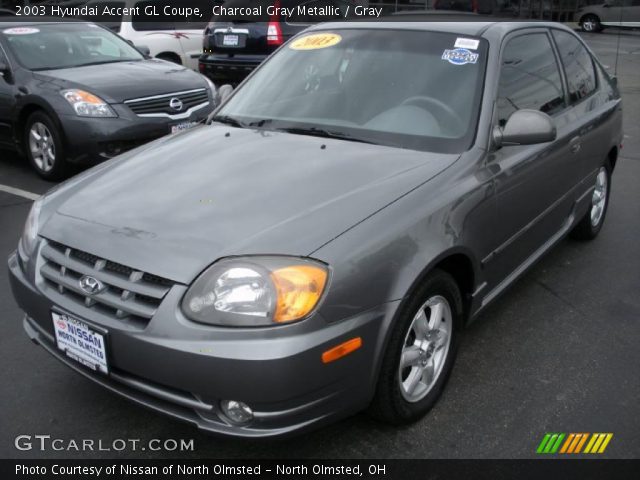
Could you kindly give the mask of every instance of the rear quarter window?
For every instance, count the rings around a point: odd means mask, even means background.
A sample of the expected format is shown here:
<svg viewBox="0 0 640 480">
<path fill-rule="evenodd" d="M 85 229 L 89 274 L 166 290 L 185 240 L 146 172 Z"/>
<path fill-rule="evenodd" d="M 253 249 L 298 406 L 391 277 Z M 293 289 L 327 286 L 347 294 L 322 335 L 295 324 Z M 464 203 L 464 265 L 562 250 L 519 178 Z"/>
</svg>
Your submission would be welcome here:
<svg viewBox="0 0 640 480">
<path fill-rule="evenodd" d="M 553 30 L 553 35 L 558 48 L 567 79 L 569 97 L 572 104 L 576 103 L 590 95 L 597 89 L 597 83 L 593 60 L 590 54 L 579 40 L 574 36 L 568 33 L 557 30 Z"/>
</svg>

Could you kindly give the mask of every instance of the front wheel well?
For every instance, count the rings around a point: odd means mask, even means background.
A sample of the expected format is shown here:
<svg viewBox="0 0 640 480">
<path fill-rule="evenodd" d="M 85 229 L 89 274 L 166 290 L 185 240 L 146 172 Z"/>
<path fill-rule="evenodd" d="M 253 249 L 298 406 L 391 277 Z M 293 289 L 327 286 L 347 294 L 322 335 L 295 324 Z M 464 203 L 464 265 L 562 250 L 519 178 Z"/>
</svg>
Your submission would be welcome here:
<svg viewBox="0 0 640 480">
<path fill-rule="evenodd" d="M 459 287 L 463 301 L 464 313 L 465 320 L 467 320 L 470 308 L 472 295 L 474 290 L 475 280 L 475 275 L 473 265 L 471 259 L 467 256 L 461 253 L 455 253 L 444 258 L 438 261 L 430 270 L 434 269 L 438 269 L 451 275 Z"/>
<path fill-rule="evenodd" d="M 609 152 L 607 156 L 607 157 L 610 167 L 612 173 L 615 168 L 615 166 L 617 162 L 618 156 L 618 148 L 614 146 Z"/>
<path fill-rule="evenodd" d="M 17 120 L 15 126 L 15 131 L 14 135 L 18 145 L 18 148 L 23 149 L 24 133 L 25 126 L 28 119 L 34 112 L 38 111 L 42 111 L 46 113 L 46 110 L 40 106 L 36 104 L 29 104 L 22 108 L 20 112 Z"/>
</svg>

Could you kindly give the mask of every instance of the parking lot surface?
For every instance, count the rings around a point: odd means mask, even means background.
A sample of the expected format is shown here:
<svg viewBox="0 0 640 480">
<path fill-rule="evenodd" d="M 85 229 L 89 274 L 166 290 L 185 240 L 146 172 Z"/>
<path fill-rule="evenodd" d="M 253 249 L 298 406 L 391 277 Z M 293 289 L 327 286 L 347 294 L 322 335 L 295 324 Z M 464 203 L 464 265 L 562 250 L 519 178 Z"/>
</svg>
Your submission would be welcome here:
<svg viewBox="0 0 640 480">
<path fill-rule="evenodd" d="M 584 37 L 611 73 L 615 68 L 618 45 L 617 72 L 624 102 L 625 142 L 613 179 L 613 189 L 606 223 L 598 239 L 588 244 L 564 240 L 466 330 L 450 382 L 437 406 L 422 421 L 404 428 L 385 427 L 362 414 L 299 438 L 260 442 L 217 438 L 200 433 L 192 426 L 159 416 L 104 390 L 51 358 L 43 349 L 30 343 L 22 329 L 22 316 L 11 295 L 6 274 L 0 275 L 0 351 L 2 355 L 0 411 L 1 423 L 0 458 L 74 457 L 269 458 L 535 458 L 535 449 L 546 432 L 612 432 L 613 438 L 604 456 L 611 458 L 640 458 L 640 327 L 640 34 L 609 31 Z M 39 195 L 54 185 L 38 179 L 17 155 L 0 151 L 0 258 L 5 259 L 16 246 L 31 203 L 28 192 Z M 19 451 L 14 446 L 15 436 L 41 434 L 63 439 L 98 439 L 109 445 L 113 439 L 194 439 L 194 451 L 184 452 L 125 451 L 121 452 Z"/>
</svg>

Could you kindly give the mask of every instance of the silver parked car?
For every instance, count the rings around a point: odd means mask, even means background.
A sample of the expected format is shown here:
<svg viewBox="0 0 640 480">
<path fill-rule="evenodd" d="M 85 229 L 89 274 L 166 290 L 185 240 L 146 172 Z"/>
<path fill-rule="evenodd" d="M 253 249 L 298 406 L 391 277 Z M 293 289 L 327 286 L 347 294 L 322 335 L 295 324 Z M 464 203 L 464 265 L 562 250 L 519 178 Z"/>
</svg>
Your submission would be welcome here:
<svg viewBox="0 0 640 480">
<path fill-rule="evenodd" d="M 66 182 L 34 203 L 17 251 L 8 259 L 13 293 L 25 314 L 24 327 L 29 337 L 71 368 L 127 398 L 210 431 L 234 436 L 263 437 L 303 431 L 367 408 L 378 418 L 396 424 L 417 420 L 435 404 L 452 369 L 462 329 L 567 233 L 584 240 L 596 237 L 603 226 L 622 134 L 621 100 L 616 85 L 577 35 L 555 23 L 407 22 L 334 23 L 315 26 L 286 43 L 217 108 L 208 124 L 144 145 Z"/>
<path fill-rule="evenodd" d="M 583 31 L 588 32 L 600 32 L 606 27 L 635 28 L 640 28 L 640 0 L 606 0 L 604 3 L 582 7 L 576 12 L 576 16 Z"/>
</svg>

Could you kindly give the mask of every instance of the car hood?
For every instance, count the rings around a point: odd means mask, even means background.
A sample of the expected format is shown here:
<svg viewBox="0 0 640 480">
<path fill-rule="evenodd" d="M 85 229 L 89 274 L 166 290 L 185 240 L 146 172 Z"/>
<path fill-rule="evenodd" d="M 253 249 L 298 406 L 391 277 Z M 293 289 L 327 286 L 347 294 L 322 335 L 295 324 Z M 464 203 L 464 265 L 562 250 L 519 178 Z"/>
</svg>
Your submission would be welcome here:
<svg viewBox="0 0 640 480">
<path fill-rule="evenodd" d="M 457 159 L 458 155 L 429 153 L 337 140 L 274 132 L 245 130 L 222 126 L 200 126 L 191 131 L 163 139 L 88 172 L 60 188 L 45 202 L 49 215 L 40 231 L 42 236 L 119 263 L 186 284 L 215 260 L 225 256 L 255 254 L 281 254 L 306 256 L 440 172 Z"/>
<path fill-rule="evenodd" d="M 120 103 L 125 100 L 206 87 L 206 83 L 202 76 L 181 66 L 157 59 L 147 59 L 149 60 L 122 62 L 36 72 L 36 76 L 42 79 L 55 82 L 60 88 L 83 88 L 99 96 L 108 103 Z"/>
</svg>

